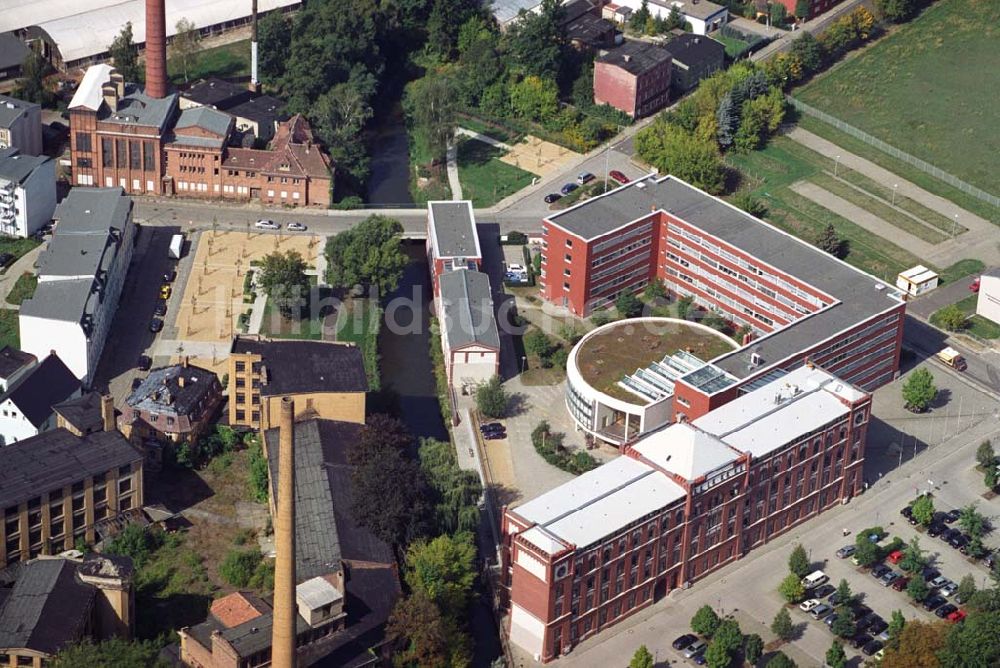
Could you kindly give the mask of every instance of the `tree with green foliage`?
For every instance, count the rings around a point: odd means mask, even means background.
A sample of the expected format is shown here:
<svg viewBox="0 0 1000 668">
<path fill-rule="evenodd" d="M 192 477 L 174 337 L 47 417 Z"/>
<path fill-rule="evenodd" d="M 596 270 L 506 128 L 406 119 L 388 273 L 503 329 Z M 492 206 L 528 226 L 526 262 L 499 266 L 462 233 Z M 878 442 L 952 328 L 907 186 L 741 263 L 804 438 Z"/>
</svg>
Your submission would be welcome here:
<svg viewBox="0 0 1000 668">
<path fill-rule="evenodd" d="M 848 582 L 846 579 L 841 579 L 836 590 L 838 604 L 843 605 L 851 605 L 854 599 L 854 595 Z"/>
<path fill-rule="evenodd" d="M 739 649 L 743 642 L 743 635 L 737 622 L 727 618 L 721 622 L 716 630 L 706 651 L 705 656 L 707 664 L 710 668 L 728 668 L 732 662 L 734 655 Z"/>
<path fill-rule="evenodd" d="M 45 106 L 51 105 L 53 95 L 46 86 L 45 78 L 51 70 L 51 66 L 44 56 L 32 48 L 21 65 L 21 76 L 17 79 L 14 96 L 19 99 Z"/>
<path fill-rule="evenodd" d="M 463 531 L 453 535 L 444 534 L 435 538 L 429 542 L 419 541 L 409 546 L 406 556 L 406 569 L 404 578 L 411 591 L 423 593 L 438 606 L 443 616 L 457 621 L 464 618 L 471 600 L 476 574 L 476 547 L 472 533 Z"/>
<path fill-rule="evenodd" d="M 662 279 L 656 278 L 649 282 L 645 288 L 643 294 L 644 299 L 648 302 L 653 302 L 665 298 L 667 295 L 667 290 Z"/>
<path fill-rule="evenodd" d="M 546 79 L 533 75 L 529 75 L 511 87 L 510 92 L 511 107 L 516 115 L 529 120 L 543 123 L 553 118 L 559 110 L 558 88 L 554 80 Z"/>
<path fill-rule="evenodd" d="M 989 553 L 989 549 L 984 544 L 981 536 L 975 535 L 977 536 L 972 536 L 966 548 L 966 554 L 973 559 L 979 559 L 984 557 Z"/>
<path fill-rule="evenodd" d="M 796 0 L 795 15 L 799 20 L 806 20 L 810 14 L 812 4 L 812 0 Z"/>
<path fill-rule="evenodd" d="M 888 625 L 887 631 L 889 635 L 889 640 L 888 645 L 893 645 L 897 643 L 900 635 L 906 624 L 906 618 L 900 610 L 893 610 Z"/>
<path fill-rule="evenodd" d="M 904 551 L 903 557 L 899 564 L 900 568 L 906 572 L 919 572 L 928 565 L 928 560 L 920 546 L 918 536 L 914 536 L 910 541 Z"/>
<path fill-rule="evenodd" d="M 760 635 L 756 634 L 750 634 L 745 637 L 744 648 L 744 657 L 750 665 L 755 666 L 759 660 L 763 653 L 764 646 L 764 642 Z"/>
<path fill-rule="evenodd" d="M 843 241 L 838 234 L 832 223 L 828 223 L 824 229 L 823 233 L 817 241 L 817 247 L 827 253 L 839 258 L 842 254 L 844 245 Z"/>
<path fill-rule="evenodd" d="M 766 668 L 796 668 L 796 663 L 785 654 L 779 651 L 770 659 L 766 665 Z"/>
<path fill-rule="evenodd" d="M 856 632 L 856 626 L 854 609 L 848 605 L 844 604 L 839 604 L 836 609 L 836 618 L 831 627 L 831 631 L 838 637 L 843 638 L 849 638 L 854 636 Z"/>
<path fill-rule="evenodd" d="M 822 46 L 813 34 L 803 30 L 800 35 L 792 41 L 790 53 L 793 57 L 797 58 L 806 74 L 812 74 L 818 71 L 823 66 L 824 55 Z"/>
<path fill-rule="evenodd" d="M 875 0 L 875 8 L 879 15 L 890 22 L 897 23 L 902 23 L 908 20 L 913 14 L 917 6 L 917 0 Z"/>
<path fill-rule="evenodd" d="M 259 503 L 266 503 L 269 495 L 269 468 L 267 459 L 264 455 L 259 439 L 255 438 L 251 444 L 248 451 L 248 456 L 250 472 L 250 488 L 253 499 Z"/>
<path fill-rule="evenodd" d="M 966 322 L 966 314 L 955 304 L 951 304 L 939 310 L 936 315 L 936 319 L 946 330 L 954 332 L 964 329 Z"/>
<path fill-rule="evenodd" d="M 692 296 L 688 295 L 684 295 L 678 299 L 677 306 L 677 317 L 682 320 L 686 320 L 692 308 L 694 300 Z"/>
<path fill-rule="evenodd" d="M 452 61 L 457 54 L 458 39 L 461 29 L 467 20 L 473 16 L 479 8 L 479 4 L 469 0 L 434 0 L 426 24 L 427 38 L 424 45 L 425 52 L 434 56 L 443 61 Z"/>
<path fill-rule="evenodd" d="M 973 502 L 962 508 L 958 521 L 963 530 L 972 538 L 981 538 L 986 532 L 988 528 L 988 521 L 986 517 L 978 511 L 977 503 Z"/>
<path fill-rule="evenodd" d="M 988 491 L 994 491 L 998 485 L 998 475 L 996 465 L 987 467 L 984 474 L 984 484 Z"/>
<path fill-rule="evenodd" d="M 547 358 L 554 352 L 556 345 L 548 335 L 540 329 L 533 328 L 523 336 L 523 342 L 525 351 L 541 358 Z"/>
<path fill-rule="evenodd" d="M 364 182 L 370 170 L 370 158 L 363 142 L 358 139 L 374 112 L 368 98 L 353 82 L 342 82 L 333 85 L 329 90 L 321 94 L 309 108 L 307 115 L 317 135 L 323 142 L 340 177 L 348 176 L 357 183 Z"/>
<path fill-rule="evenodd" d="M 412 135 L 424 145 L 425 152 L 432 162 L 441 162 L 445 160 L 447 146 L 453 139 L 457 124 L 456 109 L 456 89 L 451 77 L 444 74 L 432 73 L 407 84 L 403 102 L 404 109 L 411 122 Z"/>
<path fill-rule="evenodd" d="M 352 468 L 352 499 L 351 510 L 358 523 L 372 531 L 376 537 L 390 545 L 403 546 L 424 535 L 427 528 L 427 519 L 430 513 L 426 480 L 419 465 L 400 452 L 387 451 L 385 458 L 380 461 L 370 461 Z M 406 484 L 399 483 L 405 480 Z"/>
<path fill-rule="evenodd" d="M 84 666 L 97 667 L 132 668 L 167 668 L 168 664 L 159 657 L 160 647 L 156 641 L 128 640 L 121 638 L 112 638 L 96 643 L 89 639 L 74 643 L 60 649 L 47 664 L 52 668 L 79 668 Z"/>
<path fill-rule="evenodd" d="M 929 588 L 923 577 L 917 574 L 908 581 L 906 590 L 908 595 L 915 601 L 920 602 L 927 598 L 930 592 Z"/>
<path fill-rule="evenodd" d="M 788 563 L 789 571 L 794 574 L 799 578 L 803 578 L 812 571 L 812 567 L 806 551 L 801 543 L 797 543 L 789 556 Z"/>
<path fill-rule="evenodd" d="M 435 525 L 438 532 L 453 533 L 459 531 L 475 531 L 479 526 L 480 513 L 478 505 L 483 489 L 479 478 L 475 472 L 462 469 L 458 467 L 454 446 L 448 441 L 441 441 L 434 439 L 421 439 L 419 447 L 419 460 L 429 485 L 436 493 L 433 498 Z"/>
<path fill-rule="evenodd" d="M 1000 611 L 984 611 L 971 613 L 962 624 L 955 625 L 948 635 L 943 649 L 938 655 L 942 668 L 963 668 L 973 666 L 1000 666 Z"/>
<path fill-rule="evenodd" d="M 974 576 L 970 573 L 968 573 L 963 576 L 958 585 L 956 596 L 957 602 L 966 603 L 971 600 L 976 593 L 977 589 Z"/>
<path fill-rule="evenodd" d="M 126 22 L 119 33 L 108 47 L 109 56 L 114 67 L 126 82 L 140 83 L 144 80 L 143 71 L 138 60 L 138 51 L 133 39 L 133 31 L 131 22 Z"/>
<path fill-rule="evenodd" d="M 607 309 L 600 309 L 592 313 L 590 318 L 595 327 L 599 327 L 607 324 L 613 321 L 615 319 Z"/>
<path fill-rule="evenodd" d="M 953 626 L 944 620 L 929 622 L 914 620 L 907 623 L 899 635 L 896 642 L 887 646 L 884 656 L 880 664 L 880 668 L 903 668 L 936 667 L 942 666 L 939 655 Z"/>
<path fill-rule="evenodd" d="M 651 13 L 648 7 L 648 0 L 641 0 L 640 8 L 633 13 L 629 20 L 629 28 L 634 32 L 640 33 L 645 32 L 646 26 L 649 21 L 652 17 Z"/>
<path fill-rule="evenodd" d="M 770 4 L 769 11 L 769 17 L 772 25 L 780 27 L 784 25 L 787 19 L 787 10 L 784 5 L 779 2 L 774 2 Z"/>
<path fill-rule="evenodd" d="M 401 243 L 402 225 L 398 220 L 374 213 L 350 228 L 329 238 L 325 250 L 328 265 L 327 280 L 332 285 L 349 288 L 356 284 L 376 286 L 382 296 L 395 289 L 409 261 L 403 250 Z"/>
<path fill-rule="evenodd" d="M 415 668 L 430 666 L 445 668 L 458 668 L 470 665 L 472 656 L 471 639 L 461 631 L 458 623 L 444 617 L 436 605 L 423 592 L 417 591 L 404 598 L 398 600 L 390 616 L 386 630 L 387 639 L 394 645 L 403 649 L 395 653 L 396 665 Z"/>
<path fill-rule="evenodd" d="M 661 115 L 653 123 L 636 134 L 635 144 L 638 155 L 665 174 L 672 174 L 712 194 L 718 194 L 724 191 L 725 171 L 715 140 L 690 133 L 681 127 L 662 120 Z"/>
<path fill-rule="evenodd" d="M 646 645 L 641 645 L 634 654 L 629 664 L 629 668 L 654 668 L 655 663 L 653 654 L 648 649 Z"/>
<path fill-rule="evenodd" d="M 826 665 L 830 668 L 845 668 L 847 664 L 847 657 L 842 643 L 838 640 L 834 640 L 831 646 L 826 653 L 825 657 Z"/>
<path fill-rule="evenodd" d="M 230 585 L 240 588 L 248 586 L 255 572 L 263 558 L 259 549 L 246 550 L 230 549 L 226 554 L 219 568 L 220 575 Z"/>
<path fill-rule="evenodd" d="M 770 628 L 773 633 L 780 639 L 786 641 L 791 640 L 795 634 L 794 626 L 787 608 L 781 607 L 772 621 Z"/>
<path fill-rule="evenodd" d="M 978 446 L 976 454 L 976 460 L 980 466 L 987 469 L 997 464 L 997 457 L 991 441 L 988 439 L 985 440 Z"/>
<path fill-rule="evenodd" d="M 642 302 L 631 292 L 623 292 L 615 299 L 615 307 L 619 314 L 624 318 L 632 318 L 637 317 L 642 314 L 643 308 Z"/>
<path fill-rule="evenodd" d="M 196 25 L 187 18 L 181 18 L 176 24 L 175 28 L 176 32 L 170 45 L 170 57 L 176 62 L 180 63 L 186 84 L 189 80 L 189 73 L 197 62 L 201 48 L 201 35 Z"/>
<path fill-rule="evenodd" d="M 521 10 L 517 20 L 508 29 L 506 36 L 506 50 L 512 63 L 516 69 L 527 75 L 555 81 L 561 72 L 566 41 L 564 25 L 565 10 L 559 0 L 542 0 L 539 11 Z"/>
<path fill-rule="evenodd" d="M 161 531 L 132 523 L 128 525 L 108 542 L 102 550 L 107 553 L 128 557 L 132 560 L 134 568 L 139 569 L 143 567 L 152 555 L 163 543 L 163 535 Z"/>
<path fill-rule="evenodd" d="M 510 399 L 498 376 L 494 375 L 486 382 L 479 385 L 476 390 L 475 398 L 478 411 L 485 417 L 493 419 L 501 418 L 505 416 Z"/>
<path fill-rule="evenodd" d="M 869 540 L 867 536 L 863 536 L 859 534 L 855 544 L 856 549 L 854 557 L 862 567 L 868 567 L 881 560 L 882 556 L 879 546 L 873 542 Z"/>
<path fill-rule="evenodd" d="M 287 54 L 291 44 L 292 35 L 291 30 L 291 22 L 282 11 L 273 11 L 264 15 L 258 24 L 258 75 L 263 82 L 271 86 L 277 85 L 285 71 Z"/>
<path fill-rule="evenodd" d="M 348 460 L 351 465 L 358 466 L 378 461 L 386 457 L 398 454 L 405 454 L 414 442 L 414 437 L 406 425 L 399 418 L 383 413 L 375 413 L 366 417 L 366 422 L 360 431 L 357 446 L 348 451 Z"/>
<path fill-rule="evenodd" d="M 718 628 L 721 621 L 718 615 L 710 605 L 704 605 L 697 610 L 691 621 L 691 628 L 696 633 L 711 638 Z"/>
<path fill-rule="evenodd" d="M 742 190 L 733 195 L 731 203 L 749 214 L 758 218 L 762 218 L 768 211 L 766 204 L 761 200 L 756 197 L 749 190 Z"/>
<path fill-rule="evenodd" d="M 932 374 L 926 369 L 921 367 L 912 372 L 902 386 L 902 396 L 908 409 L 917 412 L 923 412 L 929 407 L 937 395 L 937 391 Z"/>
<path fill-rule="evenodd" d="M 258 267 L 257 284 L 280 311 L 281 316 L 287 319 L 302 317 L 310 285 L 306 272 L 308 265 L 299 251 L 289 250 L 285 252 L 275 251 L 263 257 Z"/>
<path fill-rule="evenodd" d="M 911 506 L 913 518 L 920 524 L 924 526 L 929 526 L 933 519 L 934 509 L 934 505 L 933 498 L 928 494 L 923 494 L 916 499 Z"/>
<path fill-rule="evenodd" d="M 806 591 L 801 582 L 801 578 L 794 573 L 790 573 L 781 581 L 778 590 L 782 597 L 789 603 L 797 603 L 802 601 L 805 597 Z"/>
</svg>

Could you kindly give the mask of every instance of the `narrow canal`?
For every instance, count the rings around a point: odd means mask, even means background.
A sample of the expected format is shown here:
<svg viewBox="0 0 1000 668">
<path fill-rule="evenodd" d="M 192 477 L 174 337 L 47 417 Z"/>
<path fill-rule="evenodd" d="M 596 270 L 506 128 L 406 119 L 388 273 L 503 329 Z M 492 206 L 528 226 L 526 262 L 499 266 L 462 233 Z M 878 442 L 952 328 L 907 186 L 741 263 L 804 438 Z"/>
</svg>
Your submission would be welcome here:
<svg viewBox="0 0 1000 668">
<path fill-rule="evenodd" d="M 391 107 L 377 117 L 371 147 L 371 174 L 368 182 L 366 202 L 372 205 L 390 207 L 412 207 L 414 203 L 409 192 L 409 169 L 408 139 L 401 104 L 398 99 Z"/>
<path fill-rule="evenodd" d="M 407 242 L 404 247 L 410 261 L 396 291 L 392 293 L 386 303 L 386 322 L 380 335 L 381 371 L 383 387 L 397 395 L 402 418 L 415 436 L 448 440 L 448 433 L 443 420 L 437 396 L 432 362 L 430 356 L 430 322 L 432 293 L 425 247 L 422 242 Z M 475 644 L 473 663 L 474 668 L 489 668 L 493 660 L 500 655 L 500 647 L 487 593 L 478 588 L 471 616 L 471 629 Z"/>
</svg>

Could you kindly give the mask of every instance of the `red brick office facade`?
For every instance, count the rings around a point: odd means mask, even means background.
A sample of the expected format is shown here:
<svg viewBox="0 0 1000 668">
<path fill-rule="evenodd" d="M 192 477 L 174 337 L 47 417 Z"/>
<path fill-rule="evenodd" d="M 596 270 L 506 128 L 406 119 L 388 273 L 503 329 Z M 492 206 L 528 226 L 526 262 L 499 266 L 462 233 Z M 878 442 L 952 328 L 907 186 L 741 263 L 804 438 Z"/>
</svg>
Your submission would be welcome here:
<svg viewBox="0 0 1000 668">
<path fill-rule="evenodd" d="M 688 481 L 652 464 L 630 448 L 625 455 L 641 460 L 686 489 L 687 495 L 624 527 L 611 528 L 599 542 L 585 546 L 570 545 L 551 555 L 522 537 L 533 525 L 518 515 L 517 509 L 506 509 L 503 516 L 502 575 L 507 604 L 525 611 L 544 626 L 540 659 L 547 662 L 570 650 L 574 645 L 663 598 L 673 589 L 695 582 L 811 518 L 860 492 L 871 397 L 849 404 L 850 412 L 808 435 L 795 440 L 758 459 L 737 452 L 727 468 L 712 472 L 712 478 Z M 544 581 L 518 562 L 528 555 L 544 567 Z"/>
<path fill-rule="evenodd" d="M 607 104 L 620 110 L 634 118 L 640 118 L 656 112 L 668 104 L 671 79 L 671 62 L 669 56 L 665 61 L 658 63 L 650 69 L 637 74 L 631 72 L 616 64 L 597 60 L 594 67 L 594 104 Z"/>
</svg>

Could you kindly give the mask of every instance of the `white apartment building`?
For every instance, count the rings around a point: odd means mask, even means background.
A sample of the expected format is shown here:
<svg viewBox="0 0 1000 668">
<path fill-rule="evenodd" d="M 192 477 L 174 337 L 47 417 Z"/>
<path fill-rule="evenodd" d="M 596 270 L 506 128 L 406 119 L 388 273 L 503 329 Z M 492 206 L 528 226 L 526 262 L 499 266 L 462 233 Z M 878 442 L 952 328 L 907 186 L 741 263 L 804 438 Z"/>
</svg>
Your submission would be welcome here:
<svg viewBox="0 0 1000 668">
<path fill-rule="evenodd" d="M 24 154 L 15 148 L 0 148 L 0 235 L 20 237 L 28 237 L 51 220 L 56 204 L 55 162 L 51 158 Z"/>
<path fill-rule="evenodd" d="M 135 227 L 132 222 L 132 200 L 119 188 L 74 188 L 56 210 L 57 228 L 52 240 L 39 259 L 39 283 L 33 297 L 22 304 L 19 314 L 19 330 L 23 350 L 43 360 L 53 350 L 85 386 L 89 385 L 98 363 L 114 317 L 132 256 L 135 242 Z"/>
<path fill-rule="evenodd" d="M 40 363 L 32 367 L 11 384 L 0 396 L 0 446 L 10 445 L 55 428 L 57 419 L 52 407 L 64 401 L 78 397 L 81 393 L 81 384 L 70 369 L 55 354 L 51 354 Z"/>
</svg>

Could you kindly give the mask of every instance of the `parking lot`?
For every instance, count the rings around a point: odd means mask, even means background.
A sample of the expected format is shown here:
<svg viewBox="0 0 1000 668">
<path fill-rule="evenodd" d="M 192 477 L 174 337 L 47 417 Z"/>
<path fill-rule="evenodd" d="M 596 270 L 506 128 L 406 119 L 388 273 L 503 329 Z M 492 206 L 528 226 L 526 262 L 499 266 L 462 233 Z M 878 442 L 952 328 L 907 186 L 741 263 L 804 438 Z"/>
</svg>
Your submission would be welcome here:
<svg viewBox="0 0 1000 668">
<path fill-rule="evenodd" d="M 788 571 L 787 560 L 794 544 L 802 542 L 814 567 L 825 571 L 834 587 L 843 577 L 866 605 L 888 622 L 893 610 L 900 610 L 907 619 L 938 620 L 933 614 L 911 604 L 907 593 L 883 586 L 862 569 L 835 555 L 837 549 L 854 541 L 858 531 L 881 524 L 888 533 L 887 542 L 897 535 L 905 544 L 916 535 L 930 562 L 945 577 L 957 583 L 967 573 L 973 573 L 978 587 L 988 583 L 988 571 L 982 563 L 972 563 L 958 551 L 910 525 L 898 512 L 919 493 L 933 491 L 936 509 L 945 511 L 978 501 L 980 512 L 987 516 L 1000 516 L 1000 499 L 983 499 L 982 475 L 974 469 L 976 448 L 984 439 L 1000 437 L 997 400 L 965 384 L 958 376 L 931 366 L 941 396 L 929 414 L 913 415 L 900 408 L 900 380 L 875 392 L 864 474 L 871 485 L 864 494 L 774 539 L 737 562 L 684 589 L 674 590 L 663 600 L 576 647 L 572 654 L 553 663 L 562 666 L 618 665 L 644 643 L 656 657 L 659 665 L 693 665 L 669 645 L 675 638 L 690 631 L 690 619 L 705 603 L 738 621 L 744 633 L 759 633 L 767 643 L 775 638 L 768 627 L 784 601 L 776 589 Z M 801 634 L 780 649 L 801 666 L 821 665 L 834 637 L 826 625 L 795 609 L 791 615 Z M 991 549 L 1000 545 L 999 532 L 987 535 L 983 542 Z M 852 666 L 863 663 L 859 651 L 846 647 Z M 524 665 L 533 663 L 527 656 Z"/>
</svg>

